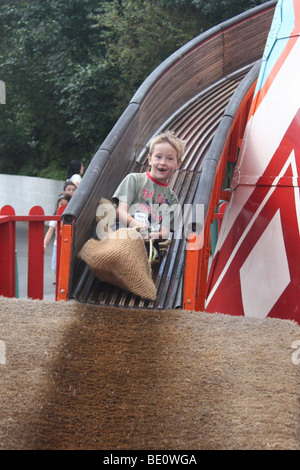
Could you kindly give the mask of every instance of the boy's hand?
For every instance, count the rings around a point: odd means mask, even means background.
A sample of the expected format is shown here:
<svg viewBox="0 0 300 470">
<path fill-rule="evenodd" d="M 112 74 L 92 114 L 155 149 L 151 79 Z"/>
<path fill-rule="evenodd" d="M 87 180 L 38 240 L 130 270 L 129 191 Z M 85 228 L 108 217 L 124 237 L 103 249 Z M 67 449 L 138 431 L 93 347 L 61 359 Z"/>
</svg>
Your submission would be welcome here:
<svg viewBox="0 0 300 470">
<path fill-rule="evenodd" d="M 130 222 L 129 227 L 132 228 L 138 228 L 140 232 L 148 231 L 148 229 L 147 225 L 135 219 L 134 219 Z"/>
<path fill-rule="evenodd" d="M 153 231 L 149 233 L 149 237 L 147 238 L 151 239 L 150 238 L 154 240 L 158 239 L 163 240 L 165 240 L 169 238 L 170 233 L 169 229 L 165 227 L 161 227 L 160 231 Z"/>
</svg>

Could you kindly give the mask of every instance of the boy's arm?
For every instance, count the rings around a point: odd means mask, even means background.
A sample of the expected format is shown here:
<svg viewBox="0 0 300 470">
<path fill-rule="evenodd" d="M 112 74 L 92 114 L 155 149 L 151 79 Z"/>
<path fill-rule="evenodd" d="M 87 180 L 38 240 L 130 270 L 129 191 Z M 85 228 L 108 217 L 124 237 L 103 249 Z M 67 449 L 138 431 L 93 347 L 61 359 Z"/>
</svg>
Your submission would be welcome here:
<svg viewBox="0 0 300 470">
<path fill-rule="evenodd" d="M 48 242 L 50 241 L 55 230 L 55 228 L 51 226 L 50 226 L 45 236 L 44 241 L 44 250 L 46 250 Z"/>
<path fill-rule="evenodd" d="M 140 227 L 142 231 L 147 229 L 146 225 L 143 224 L 139 221 L 135 219 L 130 215 L 128 211 L 129 209 L 129 205 L 123 201 L 119 201 L 119 203 L 116 210 L 118 220 L 124 225 L 126 226 L 133 227 Z"/>
<path fill-rule="evenodd" d="M 115 192 L 113 196 L 113 200 L 117 205 L 116 212 L 117 218 L 123 226 L 132 227 L 141 227 L 141 223 L 129 214 L 129 209 L 130 205 L 124 200 L 133 201 L 133 196 L 136 192 L 137 188 L 137 182 L 135 174 L 128 174 L 123 180 Z M 145 228 L 143 224 L 143 231 Z"/>
<path fill-rule="evenodd" d="M 169 228 L 167 227 L 162 226 L 159 232 L 150 232 L 149 234 L 149 238 L 153 239 L 153 240 L 157 239 L 166 240 L 169 238 L 170 232 Z"/>
<path fill-rule="evenodd" d="M 178 202 L 176 195 L 175 198 L 171 201 L 171 205 L 165 204 L 160 208 L 161 214 L 161 223 L 160 230 L 157 232 L 154 231 L 150 233 L 149 238 L 154 239 L 158 239 L 165 240 L 169 239 L 171 231 L 174 231 L 174 217 L 178 218 L 178 211 L 180 211 L 180 206 Z"/>
</svg>

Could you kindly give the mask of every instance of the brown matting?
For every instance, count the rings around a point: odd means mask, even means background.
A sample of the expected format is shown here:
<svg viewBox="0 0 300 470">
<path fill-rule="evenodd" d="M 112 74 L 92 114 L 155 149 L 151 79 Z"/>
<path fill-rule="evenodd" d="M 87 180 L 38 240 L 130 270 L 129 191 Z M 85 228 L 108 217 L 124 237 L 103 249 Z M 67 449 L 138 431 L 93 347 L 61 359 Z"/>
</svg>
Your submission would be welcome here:
<svg viewBox="0 0 300 470">
<path fill-rule="evenodd" d="M 299 426 L 300 366 L 293 361 L 293 343 L 300 340 L 300 328 L 295 322 L 273 319 L 261 320 L 176 310 L 160 311 L 110 308 L 76 303 L 9 299 L 1 297 L 0 302 L 0 424 L 0 449 L 54 449 L 188 450 L 233 449 L 299 449 Z"/>
</svg>

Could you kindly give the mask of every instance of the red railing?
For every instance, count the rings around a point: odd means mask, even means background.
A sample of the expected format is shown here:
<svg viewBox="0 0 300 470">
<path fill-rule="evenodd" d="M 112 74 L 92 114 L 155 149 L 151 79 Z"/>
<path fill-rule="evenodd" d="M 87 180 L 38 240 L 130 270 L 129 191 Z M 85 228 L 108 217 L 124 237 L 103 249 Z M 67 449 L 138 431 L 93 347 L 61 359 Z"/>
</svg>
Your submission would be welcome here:
<svg viewBox="0 0 300 470">
<path fill-rule="evenodd" d="M 61 223 L 61 215 L 66 206 L 61 206 L 58 210 L 56 215 L 45 215 L 43 209 L 39 206 L 32 207 L 28 216 L 20 216 L 16 215 L 14 210 L 11 206 L 7 205 L 1 208 L 0 213 L 0 295 L 7 297 L 16 297 L 16 222 L 28 222 L 28 272 L 27 297 L 34 299 L 43 299 L 44 293 L 44 238 L 45 232 L 44 225 L 45 221 L 53 220 L 57 221 L 57 254 L 56 285 L 55 300 L 64 300 L 67 298 L 70 263 L 66 254 L 72 242 L 68 234 L 70 231 L 69 225 L 66 230 Z M 61 250 L 61 245 L 62 241 L 66 246 L 67 250 Z M 61 267 L 62 260 L 67 266 Z M 61 270 L 63 273 L 63 279 L 61 279 Z"/>
</svg>

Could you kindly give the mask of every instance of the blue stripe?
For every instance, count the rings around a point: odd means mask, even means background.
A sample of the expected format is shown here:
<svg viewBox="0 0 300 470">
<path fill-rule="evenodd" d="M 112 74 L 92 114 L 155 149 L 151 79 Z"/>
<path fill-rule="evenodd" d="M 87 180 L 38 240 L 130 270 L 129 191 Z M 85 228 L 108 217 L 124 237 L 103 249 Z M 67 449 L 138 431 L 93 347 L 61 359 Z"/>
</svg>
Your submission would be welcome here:
<svg viewBox="0 0 300 470">
<path fill-rule="evenodd" d="M 290 37 L 295 25 L 295 16 L 293 0 L 278 0 L 275 10 L 273 20 L 267 40 L 262 60 L 262 65 L 260 71 L 256 88 L 254 95 L 255 96 L 265 83 L 270 73 L 285 47 Z"/>
</svg>

